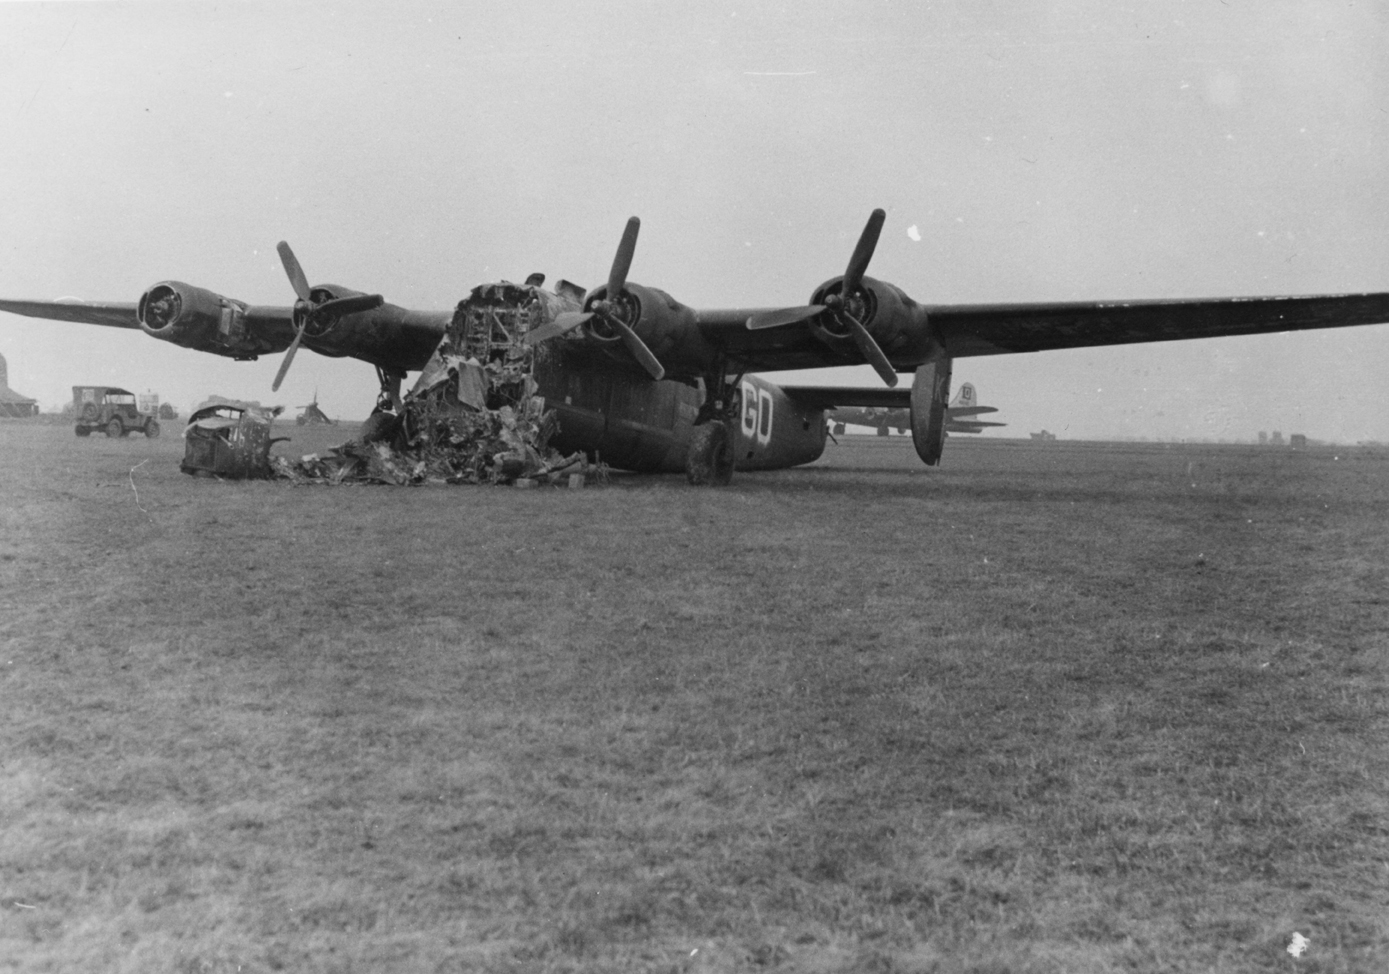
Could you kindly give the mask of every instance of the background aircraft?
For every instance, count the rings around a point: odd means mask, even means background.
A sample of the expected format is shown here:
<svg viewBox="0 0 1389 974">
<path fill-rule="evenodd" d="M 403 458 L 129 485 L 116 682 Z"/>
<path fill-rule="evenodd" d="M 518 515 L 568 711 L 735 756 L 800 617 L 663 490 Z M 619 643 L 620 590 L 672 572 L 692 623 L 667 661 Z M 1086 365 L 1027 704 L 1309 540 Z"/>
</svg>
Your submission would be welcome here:
<svg viewBox="0 0 1389 974">
<path fill-rule="evenodd" d="M 878 436 L 887 436 L 892 429 L 904 434 L 910 430 L 909 396 L 898 394 L 894 397 L 887 395 L 897 390 L 869 390 L 853 387 L 836 387 L 843 398 L 835 399 L 833 392 L 823 395 L 822 400 L 834 406 L 827 416 L 833 435 L 843 434 L 846 424 L 876 428 Z M 999 411 L 995 407 L 979 406 L 977 400 L 977 394 L 973 384 L 965 382 L 947 406 L 946 433 L 979 433 L 988 427 L 1002 427 L 1004 423 L 984 421 L 972 421 L 972 417 Z M 858 408 L 835 404 L 857 403 L 861 398 L 871 398 L 872 402 Z"/>
<path fill-rule="evenodd" d="M 545 312 L 525 316 L 527 344 L 559 343 L 565 354 L 539 357 L 535 373 L 548 403 L 559 410 L 568 448 L 600 453 L 613 466 L 654 470 L 647 447 L 620 446 L 611 439 L 624 422 L 651 429 L 675 429 L 674 412 L 690 396 L 659 385 L 666 379 L 700 390 L 692 427 L 710 427 L 690 438 L 684 464 L 693 482 L 727 483 L 737 460 L 737 434 L 746 417 L 742 376 L 752 373 L 868 363 L 890 389 L 897 387 L 900 372 L 914 372 L 907 398 L 914 448 L 928 466 L 939 462 L 946 432 L 952 361 L 960 357 L 1348 326 L 1389 321 L 1389 293 L 1148 301 L 921 305 L 895 285 L 866 276 L 886 217 L 879 208 L 868 219 L 843 273 L 817 286 L 804 306 L 695 310 L 660 290 L 628 281 L 641 222 L 629 218 L 605 283 L 588 292 L 562 280 L 553 292 L 543 291 L 539 274 L 527 282 L 527 299 Z M 338 285 L 310 286 L 287 243 L 279 244 L 280 256 L 298 299 L 292 307 L 260 308 L 176 281 L 156 283 L 133 305 L 0 300 L 0 311 L 132 328 L 188 348 L 244 359 L 285 349 L 276 389 L 300 344 L 325 355 L 357 357 L 374 365 L 381 381 L 378 410 L 396 405 L 405 371 L 422 368 L 459 313 L 410 311 Z M 801 433 L 809 433 L 807 411 L 823 407 L 800 406 Z M 466 348 L 469 337 L 454 336 Z"/>
</svg>

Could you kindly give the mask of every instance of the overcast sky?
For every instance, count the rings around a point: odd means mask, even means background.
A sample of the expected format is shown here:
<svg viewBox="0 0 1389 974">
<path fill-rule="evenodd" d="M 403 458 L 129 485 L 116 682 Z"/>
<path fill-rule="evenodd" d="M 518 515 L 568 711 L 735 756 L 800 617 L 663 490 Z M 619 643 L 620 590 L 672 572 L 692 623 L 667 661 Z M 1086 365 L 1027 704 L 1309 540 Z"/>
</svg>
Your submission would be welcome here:
<svg viewBox="0 0 1389 974">
<path fill-rule="evenodd" d="M 631 280 L 660 287 L 692 307 L 801 304 L 820 281 L 840 273 L 872 208 L 889 214 L 870 272 L 928 303 L 1352 292 L 1389 289 L 1389 7 L 1371 2 L 996 0 L 778 3 L 514 2 L 504 4 L 0 3 L 0 296 L 132 301 L 157 280 L 178 279 L 254 303 L 292 303 L 274 243 L 289 239 L 310 279 L 378 292 L 404 307 L 449 309 L 477 283 L 542 271 L 589 287 L 602 282 L 627 216 L 643 218 Z M 957 360 L 954 382 L 972 381 L 1018 435 L 1044 427 L 1068 436 L 1253 437 L 1262 428 L 1344 441 L 1389 438 L 1389 325 L 1325 332 Z M 106 382 L 156 392 L 182 409 L 211 393 L 299 406 L 317 393 L 328 414 L 360 419 L 375 401 L 375 373 L 366 363 L 299 354 L 279 396 L 269 390 L 280 357 L 238 364 L 132 332 L 0 314 L 0 346 L 13 388 L 55 408 L 75 384 Z M 876 383 L 868 368 L 818 373 L 822 381 Z"/>
</svg>

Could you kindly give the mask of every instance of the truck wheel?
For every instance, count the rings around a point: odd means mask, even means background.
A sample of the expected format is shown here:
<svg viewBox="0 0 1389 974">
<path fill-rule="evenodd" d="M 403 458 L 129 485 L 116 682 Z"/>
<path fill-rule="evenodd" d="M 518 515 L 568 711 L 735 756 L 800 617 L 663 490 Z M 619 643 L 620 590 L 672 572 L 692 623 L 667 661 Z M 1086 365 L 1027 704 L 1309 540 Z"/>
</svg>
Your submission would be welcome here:
<svg viewBox="0 0 1389 974">
<path fill-rule="evenodd" d="M 151 439 L 159 437 L 161 431 L 159 423 L 152 419 L 147 422 L 144 431 L 146 437 Z"/>
<path fill-rule="evenodd" d="M 122 436 L 124 431 L 120 420 L 116 418 L 112 418 L 106 426 L 105 430 L 107 438 L 118 438 Z"/>
<path fill-rule="evenodd" d="M 87 422 L 93 422 L 97 417 L 97 408 L 95 403 L 89 402 L 83 404 L 81 411 L 81 419 Z"/>
<path fill-rule="evenodd" d="M 731 482 L 734 461 L 731 437 L 728 425 L 724 422 L 714 421 L 695 427 L 686 458 L 686 471 L 689 482 L 694 485 L 725 486 Z"/>
<path fill-rule="evenodd" d="M 91 432 L 90 428 L 83 426 L 75 426 L 75 432 L 78 437 L 88 437 Z"/>
</svg>

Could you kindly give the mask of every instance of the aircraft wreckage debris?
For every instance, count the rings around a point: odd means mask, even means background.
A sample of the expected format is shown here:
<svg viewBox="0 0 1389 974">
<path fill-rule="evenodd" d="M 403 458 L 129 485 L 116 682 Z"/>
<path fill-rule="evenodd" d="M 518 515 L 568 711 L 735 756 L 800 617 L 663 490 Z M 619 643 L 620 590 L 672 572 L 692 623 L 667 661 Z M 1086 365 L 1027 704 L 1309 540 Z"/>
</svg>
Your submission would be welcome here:
<svg viewBox="0 0 1389 974">
<path fill-rule="evenodd" d="M 446 342 L 433 356 L 397 414 L 378 412 L 364 426 L 360 438 L 332 449 L 327 455 L 310 454 L 295 461 L 275 456 L 271 460 L 273 475 L 300 484 L 507 484 L 525 488 L 545 484 L 581 487 L 592 480 L 605 481 L 606 467 L 589 462 L 582 452 L 564 457 L 548 445 L 558 426 L 554 411 L 547 412 L 530 373 L 530 349 L 517 347 L 483 365 L 475 358 L 452 354 Z"/>
</svg>

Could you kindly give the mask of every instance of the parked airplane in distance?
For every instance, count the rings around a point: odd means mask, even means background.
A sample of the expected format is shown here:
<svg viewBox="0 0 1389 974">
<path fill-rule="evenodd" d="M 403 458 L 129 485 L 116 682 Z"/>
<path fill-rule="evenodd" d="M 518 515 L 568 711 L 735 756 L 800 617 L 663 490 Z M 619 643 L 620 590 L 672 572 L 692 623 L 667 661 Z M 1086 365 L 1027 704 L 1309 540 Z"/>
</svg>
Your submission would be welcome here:
<svg viewBox="0 0 1389 974">
<path fill-rule="evenodd" d="M 287 350 L 276 388 L 300 344 L 323 355 L 356 357 L 375 366 L 381 386 L 377 410 L 397 409 L 406 372 L 422 369 L 445 337 L 463 340 L 463 320 L 475 309 L 503 294 L 514 330 L 471 333 L 483 355 L 520 356 L 519 344 L 532 347 L 538 392 L 557 413 L 568 448 L 598 453 L 614 468 L 667 469 L 674 451 L 694 482 L 727 483 L 736 462 L 783 466 L 806 462 L 815 438 L 823 440 L 825 389 L 786 387 L 747 377 L 750 373 L 867 364 L 893 389 L 902 371 L 914 374 L 910 388 L 889 406 L 908 409 L 914 447 L 926 465 L 939 463 L 947 429 L 952 362 L 964 357 L 1384 323 L 1389 320 L 1389 293 L 1130 301 L 948 305 L 918 303 L 895 285 L 865 275 L 886 217 L 881 209 L 872 212 L 843 273 L 816 287 L 806 305 L 777 308 L 694 309 L 662 291 L 628 281 L 640 224 L 635 216 L 626 225 L 606 283 L 588 292 L 565 281 L 546 291 L 542 274 L 488 296 L 478 287 L 453 310 L 416 311 L 387 304 L 381 296 L 326 284 L 311 287 L 287 243 L 278 248 L 297 300 L 292 306 L 256 306 L 177 281 L 155 283 L 135 302 L 97 303 L 0 300 L 0 311 L 134 329 L 188 348 L 243 360 Z M 751 422 L 756 445 L 750 458 L 742 438 Z M 875 405 L 831 396 L 829 405 Z"/>
<path fill-rule="evenodd" d="M 878 436 L 887 436 L 892 429 L 904 434 L 911 430 L 909 394 L 901 397 L 901 406 L 897 408 L 881 405 L 858 408 L 836 406 L 826 415 L 834 435 L 844 434 L 847 424 L 875 428 Z M 975 387 L 967 382 L 961 386 L 947 408 L 946 433 L 979 433 L 988 427 L 1003 427 L 1005 423 L 973 420 L 975 416 L 997 412 L 997 408 L 978 405 Z M 879 393 L 894 392 L 898 390 L 872 390 Z M 886 401 L 886 396 L 874 400 L 879 403 Z"/>
</svg>

